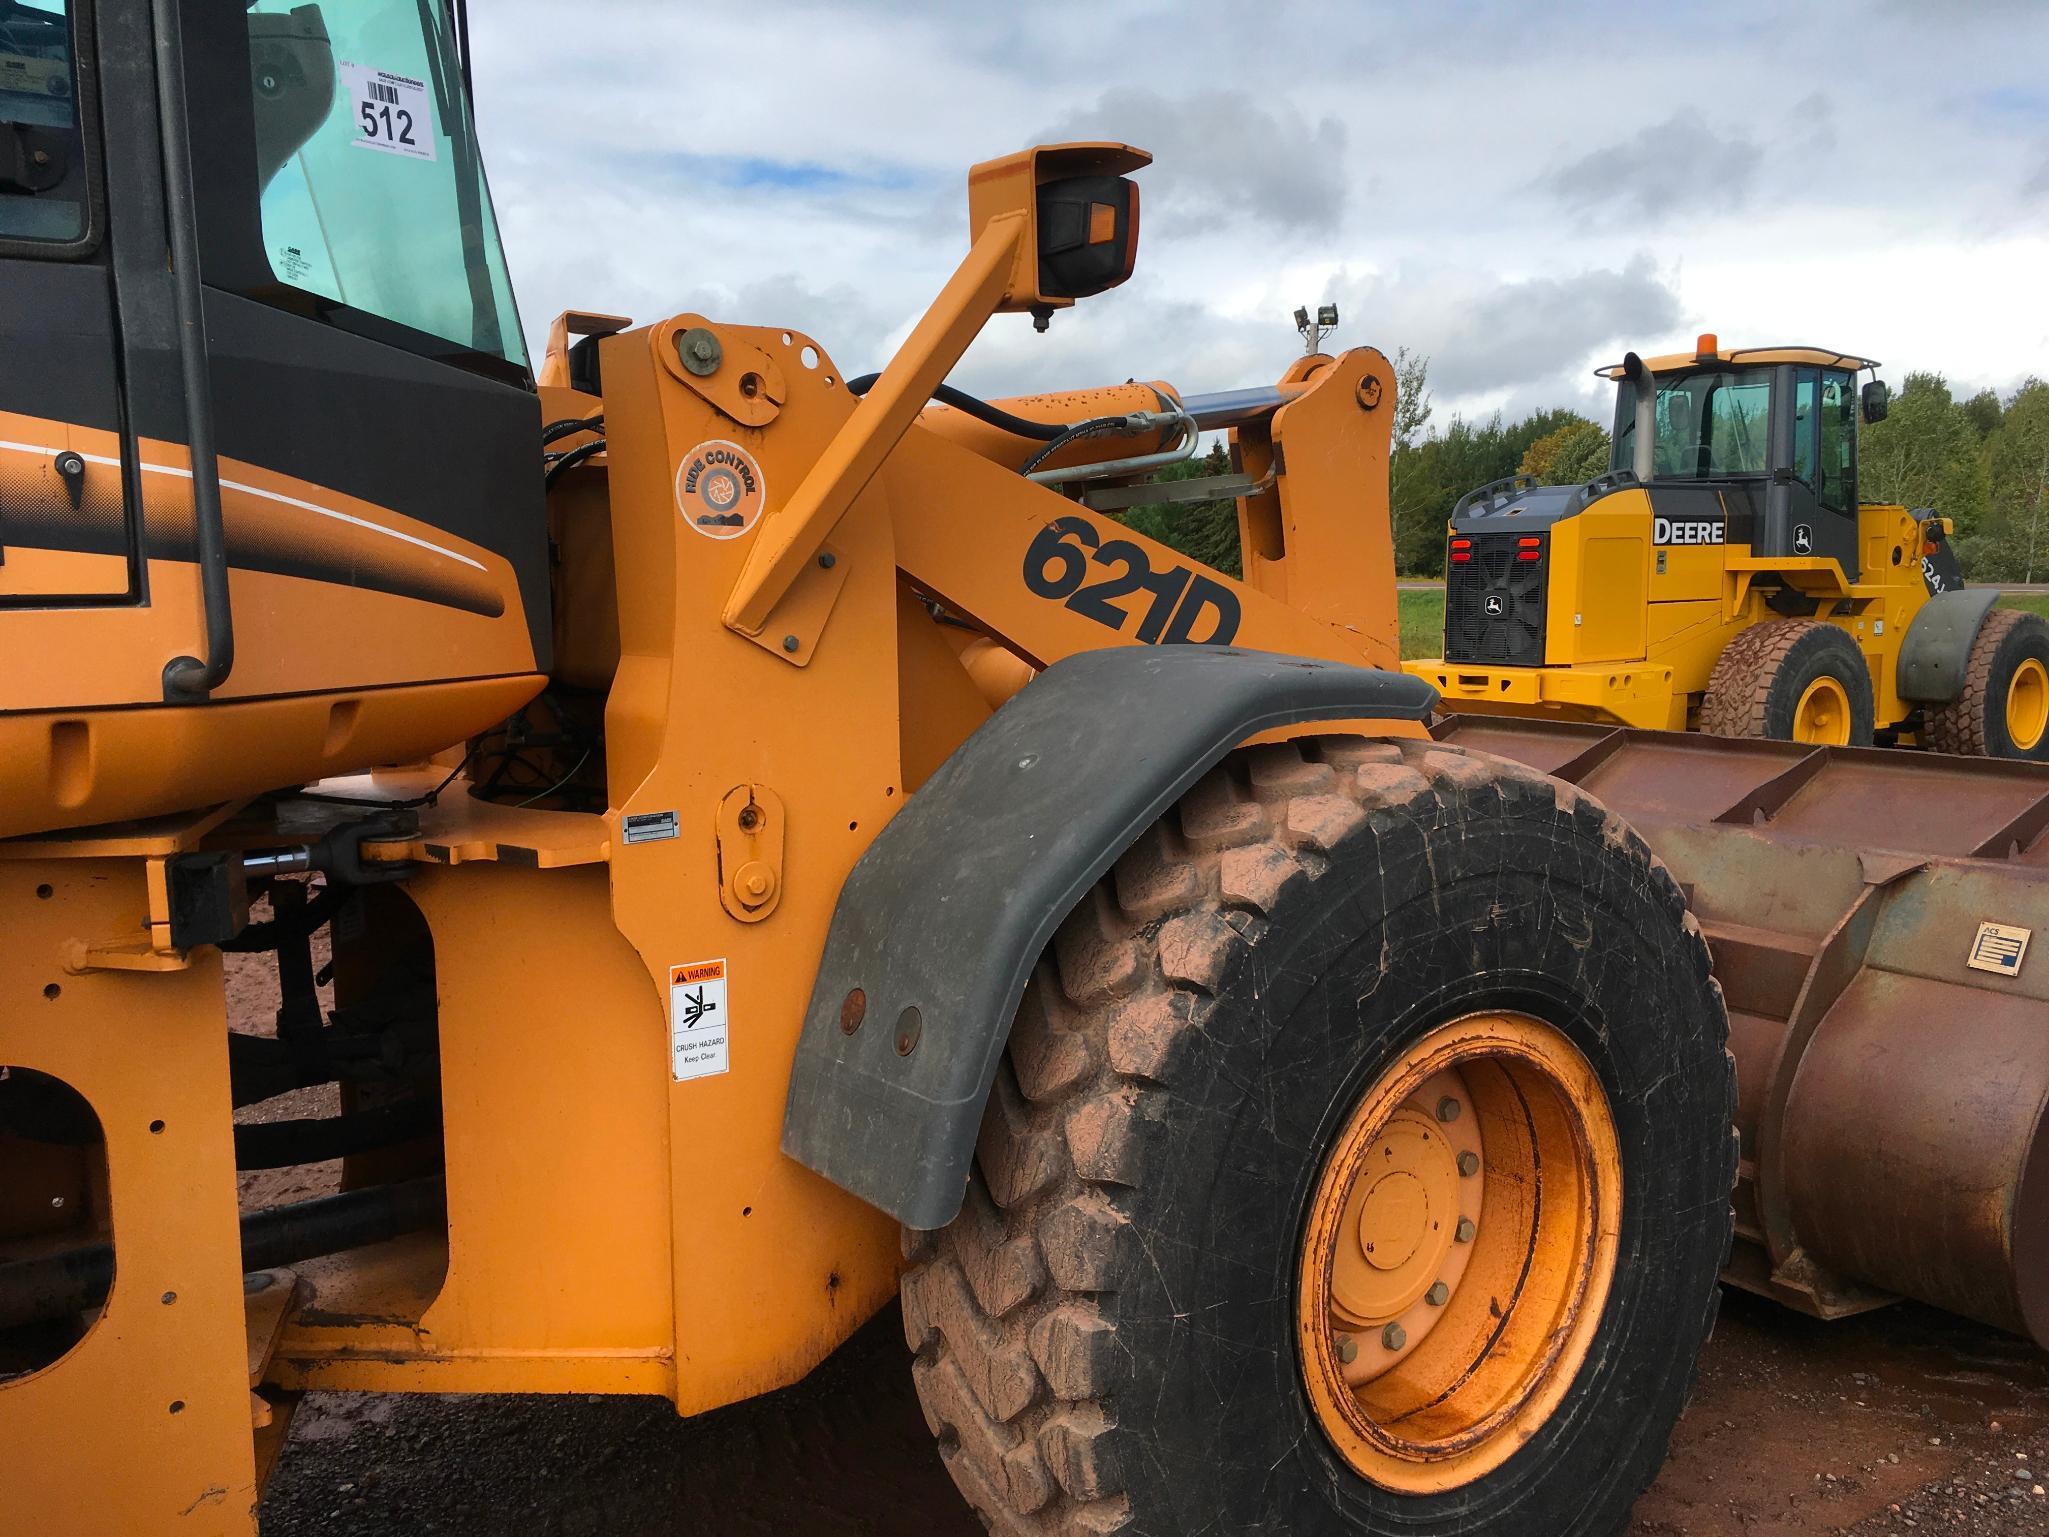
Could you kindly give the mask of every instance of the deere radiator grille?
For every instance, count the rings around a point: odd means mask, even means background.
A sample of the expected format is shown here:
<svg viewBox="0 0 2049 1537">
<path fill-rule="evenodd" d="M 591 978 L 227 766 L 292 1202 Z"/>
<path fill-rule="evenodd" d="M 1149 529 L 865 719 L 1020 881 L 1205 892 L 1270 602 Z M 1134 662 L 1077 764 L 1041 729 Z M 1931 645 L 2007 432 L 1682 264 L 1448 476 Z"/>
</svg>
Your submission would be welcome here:
<svg viewBox="0 0 2049 1537">
<path fill-rule="evenodd" d="M 1446 573 L 1445 656 L 1448 661 L 1516 665 L 1541 665 L 1544 661 L 1545 624 L 1546 536 L 1539 534 L 1453 534 Z"/>
</svg>

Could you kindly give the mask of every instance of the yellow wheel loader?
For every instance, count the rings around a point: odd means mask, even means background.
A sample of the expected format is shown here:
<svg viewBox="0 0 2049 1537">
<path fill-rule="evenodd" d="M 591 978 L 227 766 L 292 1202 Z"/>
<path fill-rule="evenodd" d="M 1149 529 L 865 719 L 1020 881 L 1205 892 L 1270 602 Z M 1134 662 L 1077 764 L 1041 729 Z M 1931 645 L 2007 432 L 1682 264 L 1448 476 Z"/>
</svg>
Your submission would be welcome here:
<svg viewBox="0 0 2049 1537">
<path fill-rule="evenodd" d="M 1858 497 L 1858 423 L 1884 417 L 1887 391 L 1876 379 L 1856 387 L 1870 360 L 1807 347 L 1725 349 L 1705 334 L 1693 354 L 1626 360 L 1601 372 L 1618 383 L 1612 468 L 1585 485 L 1550 487 L 1516 476 L 1462 497 L 1448 531 L 1444 655 L 1407 666 L 1440 690 L 1447 708 L 1837 745 L 1914 743 L 1948 752 L 2049 762 L 2049 623 L 2034 615 L 1993 611 L 1997 590 L 1965 587 L 1945 520 L 1933 511 L 1864 502 Z"/>
<path fill-rule="evenodd" d="M 880 374 L 852 378 L 822 340 L 771 322 L 565 314 L 529 365 L 472 124 L 460 8 L 72 0 L 57 6 L 75 111 L 0 106 L 19 156 L 0 181 L 0 1187 L 0 1508 L 23 1532 L 250 1534 L 299 1396 L 310 1390 L 653 1394 L 691 1415 L 795 1382 L 898 1297 L 923 1409 L 960 1491 L 996 1532 L 1617 1533 L 1661 1459 L 1718 1300 L 1717 1273 L 1825 1315 L 1911 1295 L 2043 1336 L 2042 1039 L 2042 773 L 2000 764 L 1928 851 L 1928 818 L 1906 818 L 1865 864 L 1822 798 L 1797 845 L 1712 797 L 1776 811 L 1868 755 L 1787 767 L 1768 743 L 1686 745 L 1687 808 L 1674 810 L 1666 737 L 1431 739 L 1432 689 L 1399 669 L 1385 495 L 1393 373 L 1374 349 L 1298 359 L 1275 384 L 1200 395 L 1161 380 L 986 402 L 944 380 L 995 313 L 1053 318 L 1132 272 L 1145 153 L 1115 142 L 1042 146 L 974 167 L 961 262 Z M 1229 433 L 1235 464 L 1198 489 L 1238 500 L 1244 578 L 1202 568 L 1107 516 L 1209 430 Z M 1969 1004 L 1983 1022 L 1944 1041 L 1959 1072 L 1999 1061 L 1957 1146 L 1924 1113 L 1930 1069 L 1886 1054 Z M 2006 923 L 1969 970 L 1957 924 L 1982 911 Z M 1797 859 L 1800 903 L 1767 895 Z"/>
</svg>

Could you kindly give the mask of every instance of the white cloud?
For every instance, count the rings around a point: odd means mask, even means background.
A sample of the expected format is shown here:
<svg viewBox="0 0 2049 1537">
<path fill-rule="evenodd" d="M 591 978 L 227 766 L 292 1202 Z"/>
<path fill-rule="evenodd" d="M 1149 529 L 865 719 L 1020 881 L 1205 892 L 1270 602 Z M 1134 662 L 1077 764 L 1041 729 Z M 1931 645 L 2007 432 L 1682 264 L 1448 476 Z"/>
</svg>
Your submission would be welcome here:
<svg viewBox="0 0 2049 1537">
<path fill-rule="evenodd" d="M 1895 382 L 1912 368 L 1995 385 L 2049 370 L 2049 308 L 2038 296 L 2049 258 L 2049 8 L 2038 4 L 1802 10 L 1758 0 L 1725 0 L 1708 27 L 1697 12 L 1566 1 L 1538 8 L 1491 0 L 1442 7 L 1216 0 L 1119 5 L 1052 0 L 1028 8 L 908 3 L 653 4 L 651 0 L 585 0 L 573 13 L 538 0 L 472 6 L 481 122 L 529 337 L 564 306 L 614 310 L 648 320 L 692 306 L 731 320 L 802 326 L 850 373 L 878 366 L 964 252 L 966 167 L 1053 130 L 1133 140 L 1161 157 L 1141 178 L 1149 218 L 1134 282 L 1058 316 L 1045 336 L 1002 316 L 969 353 L 957 382 L 990 393 L 1158 376 L 1197 391 L 1273 378 L 1298 348 L 1288 316 L 1296 305 L 1335 298 L 1345 315 L 1337 340 L 1430 353 L 1442 420 L 1453 411 L 1593 403 L 1587 369 L 1626 346 L 1668 351 L 1713 328 L 1729 342 L 1813 340 L 1885 358 Z"/>
</svg>

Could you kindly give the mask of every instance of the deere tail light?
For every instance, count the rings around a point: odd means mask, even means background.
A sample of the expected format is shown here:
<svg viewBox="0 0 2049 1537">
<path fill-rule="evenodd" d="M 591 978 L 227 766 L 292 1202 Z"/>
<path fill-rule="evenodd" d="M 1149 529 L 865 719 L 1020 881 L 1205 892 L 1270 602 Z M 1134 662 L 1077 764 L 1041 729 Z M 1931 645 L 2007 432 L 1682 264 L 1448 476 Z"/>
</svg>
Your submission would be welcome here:
<svg viewBox="0 0 2049 1537">
<path fill-rule="evenodd" d="M 1471 542 L 1470 538 L 1455 538 L 1451 541 L 1450 550 L 1450 558 L 1453 563 L 1469 563 L 1472 557 Z"/>
<path fill-rule="evenodd" d="M 1519 536 L 1516 560 L 1520 562 L 1533 563 L 1541 560 L 1541 536 Z"/>
</svg>

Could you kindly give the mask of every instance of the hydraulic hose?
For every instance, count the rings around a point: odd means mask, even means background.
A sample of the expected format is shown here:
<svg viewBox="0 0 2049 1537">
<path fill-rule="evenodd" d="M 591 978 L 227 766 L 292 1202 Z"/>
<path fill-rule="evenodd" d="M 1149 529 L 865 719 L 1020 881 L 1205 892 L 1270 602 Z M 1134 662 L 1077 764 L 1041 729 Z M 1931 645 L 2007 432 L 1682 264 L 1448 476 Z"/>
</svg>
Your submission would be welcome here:
<svg viewBox="0 0 2049 1537">
<path fill-rule="evenodd" d="M 1019 437 L 1048 442 L 1055 440 L 1070 429 L 1068 424 L 1040 422 L 1011 414 L 949 385 L 941 384 L 931 393 L 934 400 L 959 410 L 997 429 Z M 847 389 L 857 396 L 865 395 L 880 377 L 877 372 L 847 380 Z"/>
</svg>

